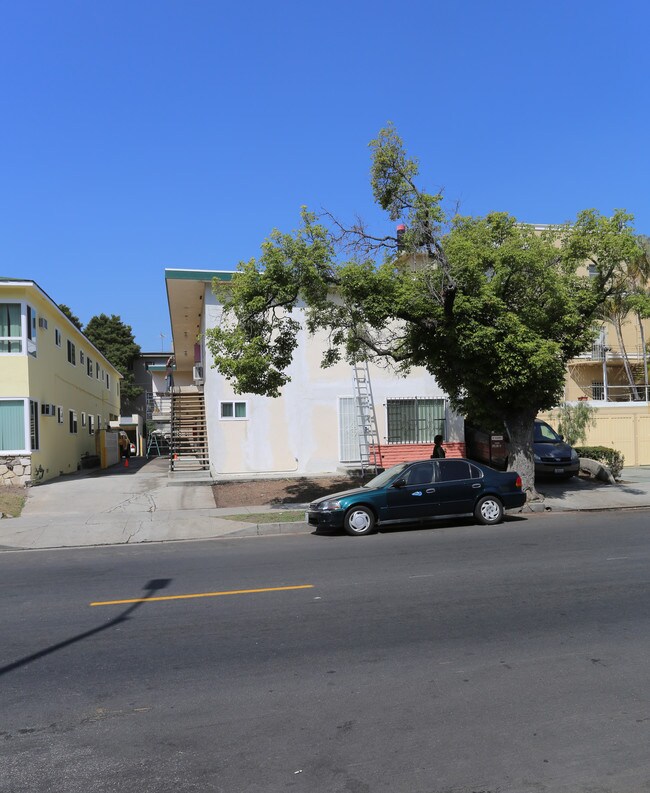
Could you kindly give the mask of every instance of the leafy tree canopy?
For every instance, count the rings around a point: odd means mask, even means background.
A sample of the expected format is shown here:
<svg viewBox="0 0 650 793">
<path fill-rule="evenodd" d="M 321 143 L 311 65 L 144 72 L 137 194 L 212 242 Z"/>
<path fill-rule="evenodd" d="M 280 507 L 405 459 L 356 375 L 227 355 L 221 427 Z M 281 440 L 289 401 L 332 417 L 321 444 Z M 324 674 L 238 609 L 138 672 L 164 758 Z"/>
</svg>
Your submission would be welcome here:
<svg viewBox="0 0 650 793">
<path fill-rule="evenodd" d="M 83 324 L 79 319 L 66 304 L 59 304 L 58 307 L 75 326 L 81 331 L 83 331 Z"/>
<path fill-rule="evenodd" d="M 91 318 L 83 331 L 86 336 L 120 373 L 123 377 L 121 384 L 121 410 L 124 415 L 133 408 L 133 401 L 142 393 L 142 389 L 135 385 L 132 367 L 135 357 L 139 355 L 141 348 L 135 341 L 131 326 L 124 323 L 118 315 L 109 316 L 102 313 Z"/>
<path fill-rule="evenodd" d="M 511 441 L 511 462 L 533 490 L 532 424 L 537 412 L 556 406 L 563 390 L 566 362 L 589 347 L 594 337 L 594 321 L 602 304 L 614 291 L 623 265 L 639 256 L 639 245 L 631 225 L 632 217 L 619 209 L 609 218 L 592 209 L 581 212 L 573 223 L 540 232 L 505 213 L 495 212 L 483 217 L 447 216 L 441 193 L 430 194 L 417 187 L 418 163 L 408 157 L 394 128 L 389 125 L 371 143 L 372 157 L 371 180 L 374 198 L 392 220 L 405 226 L 403 233 L 372 236 L 359 221 L 349 228 L 328 215 L 329 225 L 303 208 L 301 228 L 292 234 L 274 231 L 262 247 L 261 258 L 240 264 L 231 284 L 214 284 L 224 308 L 222 324 L 206 332 L 217 370 L 231 380 L 238 391 L 277 396 L 289 378 L 286 372 L 297 346 L 300 317 L 296 310 L 304 307 L 308 331 L 325 331 L 329 342 L 323 356 L 322 366 L 366 356 L 388 360 L 402 376 L 414 365 L 427 369 L 447 392 L 454 409 L 482 424 L 507 426 Z M 585 271 L 586 262 L 594 265 L 591 278 Z"/>
</svg>

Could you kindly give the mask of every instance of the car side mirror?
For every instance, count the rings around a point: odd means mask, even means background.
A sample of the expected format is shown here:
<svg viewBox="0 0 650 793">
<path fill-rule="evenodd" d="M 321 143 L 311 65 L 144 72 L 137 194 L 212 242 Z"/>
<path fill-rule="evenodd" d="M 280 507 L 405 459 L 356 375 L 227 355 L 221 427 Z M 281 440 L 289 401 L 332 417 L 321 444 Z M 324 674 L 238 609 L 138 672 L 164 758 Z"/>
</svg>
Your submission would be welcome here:
<svg viewBox="0 0 650 793">
<path fill-rule="evenodd" d="M 397 480 L 393 483 L 392 487 L 398 489 L 403 487 L 406 486 L 406 480 L 402 478 Z"/>
<path fill-rule="evenodd" d="M 560 441 L 564 441 L 564 437 L 561 433 L 558 437 L 559 437 Z"/>
</svg>

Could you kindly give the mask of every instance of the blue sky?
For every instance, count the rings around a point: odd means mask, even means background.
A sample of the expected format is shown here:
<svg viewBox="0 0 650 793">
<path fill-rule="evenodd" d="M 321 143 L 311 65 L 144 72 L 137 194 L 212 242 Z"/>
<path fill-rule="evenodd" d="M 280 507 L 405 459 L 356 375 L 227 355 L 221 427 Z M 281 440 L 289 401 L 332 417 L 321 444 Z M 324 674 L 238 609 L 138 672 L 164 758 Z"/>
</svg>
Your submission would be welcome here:
<svg viewBox="0 0 650 793">
<path fill-rule="evenodd" d="M 0 196 L 0 275 L 35 279 L 56 302 L 68 304 L 83 322 L 99 312 L 120 314 L 145 352 L 171 344 L 164 283 L 164 268 L 233 269 L 239 261 L 258 256 L 260 244 L 274 227 L 288 232 L 298 226 L 300 205 L 329 210 L 346 221 L 358 214 L 386 232 L 391 226 L 371 204 L 368 143 L 389 119 L 394 122 L 410 153 L 420 159 L 421 184 L 431 191 L 439 188 L 468 215 L 504 210 L 529 223 L 564 222 L 588 206 L 606 213 L 623 206 L 635 214 L 637 231 L 650 234 L 649 57 L 650 4 L 638 0 L 529 3 L 479 0 L 326 3 L 115 0 L 0 0 L 1 147 Z"/>
</svg>

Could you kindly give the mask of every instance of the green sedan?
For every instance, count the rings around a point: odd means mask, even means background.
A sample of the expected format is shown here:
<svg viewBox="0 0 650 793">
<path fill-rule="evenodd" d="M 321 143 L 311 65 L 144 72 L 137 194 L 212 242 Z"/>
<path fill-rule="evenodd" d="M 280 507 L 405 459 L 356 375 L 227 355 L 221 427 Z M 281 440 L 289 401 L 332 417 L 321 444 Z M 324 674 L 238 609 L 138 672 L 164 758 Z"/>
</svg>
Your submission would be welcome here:
<svg viewBox="0 0 650 793">
<path fill-rule="evenodd" d="M 521 477 L 515 472 L 501 472 L 470 460 L 454 458 L 401 463 L 381 473 L 362 487 L 325 496 L 310 503 L 307 517 L 309 524 L 322 528 L 343 529 L 353 537 L 373 533 L 378 526 L 397 521 L 415 521 L 430 518 L 464 515 L 473 515 L 482 525 L 502 522 L 505 510 L 523 506 L 527 496 L 523 493 Z"/>
</svg>

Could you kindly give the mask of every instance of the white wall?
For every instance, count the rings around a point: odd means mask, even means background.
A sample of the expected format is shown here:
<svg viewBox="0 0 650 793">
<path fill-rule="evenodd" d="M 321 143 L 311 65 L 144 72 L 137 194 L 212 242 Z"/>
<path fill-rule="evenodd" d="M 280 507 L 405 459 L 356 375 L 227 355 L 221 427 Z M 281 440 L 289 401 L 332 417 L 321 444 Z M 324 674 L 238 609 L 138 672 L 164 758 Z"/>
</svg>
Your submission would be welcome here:
<svg viewBox="0 0 650 793">
<path fill-rule="evenodd" d="M 204 350 L 205 372 L 205 397 L 212 476 L 258 474 L 309 474 L 334 472 L 340 464 L 338 410 L 340 397 L 354 397 L 352 367 L 343 363 L 327 369 L 320 369 L 320 357 L 324 339 L 311 337 L 303 327 L 289 373 L 291 380 L 277 399 L 252 395 L 236 395 L 231 386 L 212 366 L 213 360 L 209 352 Z M 447 398 L 432 376 L 422 369 L 414 369 L 407 379 L 399 377 L 387 369 L 371 366 L 371 381 L 381 442 L 386 438 L 386 398 L 409 397 Z M 222 400 L 247 402 L 247 419 L 236 421 L 220 420 L 220 404 Z M 204 294 L 204 324 L 213 328 L 220 321 L 220 306 L 208 285 Z M 446 441 L 463 441 L 463 420 L 448 410 Z"/>
</svg>

